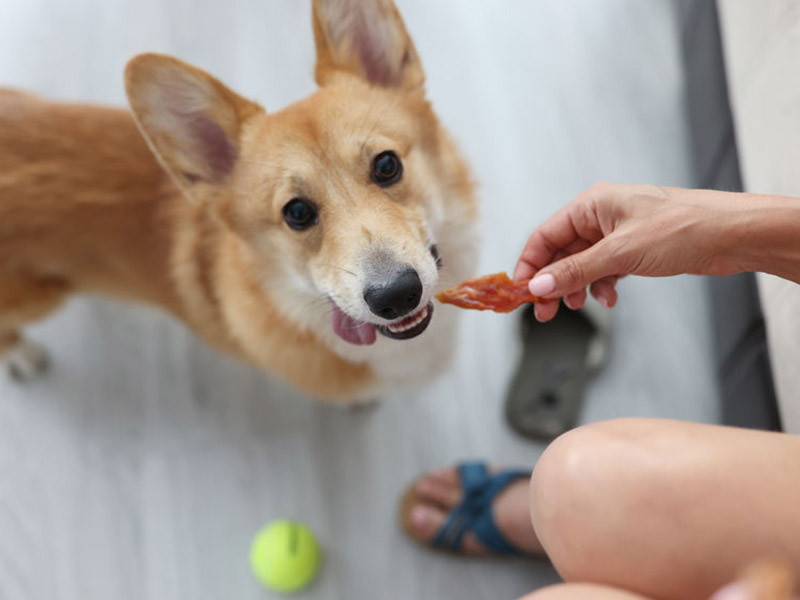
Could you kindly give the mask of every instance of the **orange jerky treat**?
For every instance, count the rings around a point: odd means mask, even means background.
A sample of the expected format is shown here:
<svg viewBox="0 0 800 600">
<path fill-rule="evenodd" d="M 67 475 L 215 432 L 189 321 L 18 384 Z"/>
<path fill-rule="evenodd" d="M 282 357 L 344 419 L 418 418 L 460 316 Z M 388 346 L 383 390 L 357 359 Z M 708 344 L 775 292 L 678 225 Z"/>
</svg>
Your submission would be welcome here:
<svg viewBox="0 0 800 600">
<path fill-rule="evenodd" d="M 527 281 L 513 282 L 504 271 L 502 272 L 467 280 L 455 286 L 446 289 L 436 295 L 436 299 L 443 303 L 452 304 L 462 308 L 481 310 L 490 310 L 503 313 L 510 312 L 525 303 L 538 302 L 543 300 L 529 293 Z"/>
</svg>

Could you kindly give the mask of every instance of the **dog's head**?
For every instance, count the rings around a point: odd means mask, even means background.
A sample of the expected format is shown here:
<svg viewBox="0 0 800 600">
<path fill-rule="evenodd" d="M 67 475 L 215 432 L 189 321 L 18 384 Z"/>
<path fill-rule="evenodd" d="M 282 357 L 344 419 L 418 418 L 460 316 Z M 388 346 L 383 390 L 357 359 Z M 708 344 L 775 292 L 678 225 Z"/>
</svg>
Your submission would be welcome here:
<svg viewBox="0 0 800 600">
<path fill-rule="evenodd" d="M 372 344 L 378 332 L 393 339 L 408 339 L 423 333 L 432 318 L 432 298 L 442 260 L 437 247 L 437 231 L 446 226 L 444 209 L 448 196 L 461 195 L 470 204 L 471 190 L 466 171 L 424 97 L 424 75 L 417 53 L 392 0 L 313 0 L 313 24 L 317 50 L 316 79 L 321 88 L 314 95 L 269 116 L 257 105 L 240 97 L 206 73 L 168 56 L 149 54 L 133 57 L 126 69 L 126 88 L 135 117 L 153 150 L 186 196 L 211 211 L 241 239 L 262 285 L 287 313 L 332 309 L 332 331 L 352 344 Z"/>
</svg>

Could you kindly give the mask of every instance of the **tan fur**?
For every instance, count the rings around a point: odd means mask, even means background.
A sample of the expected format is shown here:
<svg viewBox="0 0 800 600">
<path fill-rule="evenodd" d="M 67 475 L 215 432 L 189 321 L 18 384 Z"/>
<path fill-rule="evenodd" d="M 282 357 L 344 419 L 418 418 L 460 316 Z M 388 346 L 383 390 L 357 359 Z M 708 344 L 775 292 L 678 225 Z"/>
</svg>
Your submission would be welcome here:
<svg viewBox="0 0 800 600">
<path fill-rule="evenodd" d="M 442 252 L 448 284 L 470 274 L 475 208 L 468 172 L 424 97 L 422 68 L 395 7 L 387 0 L 368 1 L 361 17 L 390 32 L 387 46 L 377 50 L 365 68 L 353 54 L 361 38 L 349 39 L 347 14 L 354 0 L 314 1 L 314 25 L 318 48 L 317 78 L 324 86 L 314 95 L 270 116 L 202 71 L 169 57 L 149 54 L 133 58 L 126 70 L 126 87 L 140 130 L 129 112 L 101 107 L 53 103 L 14 91 L 0 91 L 0 353 L 20 343 L 20 327 L 49 313 L 68 295 L 85 291 L 156 304 L 184 321 L 210 344 L 258 365 L 317 397 L 346 401 L 371 397 L 415 374 L 425 378 L 445 362 L 447 349 L 435 348 L 434 336 L 452 344 L 451 318 L 442 315 L 443 325 L 409 341 L 382 339 L 370 347 L 349 347 L 330 333 L 330 298 L 354 317 L 363 318 L 362 293 L 364 258 L 379 252 L 398 257 L 419 270 L 429 298 L 441 284 L 427 246 L 436 241 Z M 383 190 L 368 180 L 370 159 L 385 149 L 394 149 L 405 164 L 403 182 Z M 320 224 L 307 232 L 292 231 L 282 220 L 282 205 L 297 196 L 311 198 L 320 208 Z M 374 83 L 376 63 L 381 81 Z"/>
</svg>

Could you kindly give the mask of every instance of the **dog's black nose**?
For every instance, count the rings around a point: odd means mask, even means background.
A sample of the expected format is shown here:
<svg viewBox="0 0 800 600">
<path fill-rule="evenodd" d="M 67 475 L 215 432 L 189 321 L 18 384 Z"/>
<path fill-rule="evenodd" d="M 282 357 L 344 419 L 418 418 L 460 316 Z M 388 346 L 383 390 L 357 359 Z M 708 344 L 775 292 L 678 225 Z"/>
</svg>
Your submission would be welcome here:
<svg viewBox="0 0 800 600">
<path fill-rule="evenodd" d="M 364 293 L 364 299 L 373 313 L 385 319 L 392 320 L 410 313 L 418 306 L 423 292 L 423 287 L 419 276 L 413 268 L 407 268 L 396 275 L 385 285 L 376 285 L 368 287 Z"/>
</svg>

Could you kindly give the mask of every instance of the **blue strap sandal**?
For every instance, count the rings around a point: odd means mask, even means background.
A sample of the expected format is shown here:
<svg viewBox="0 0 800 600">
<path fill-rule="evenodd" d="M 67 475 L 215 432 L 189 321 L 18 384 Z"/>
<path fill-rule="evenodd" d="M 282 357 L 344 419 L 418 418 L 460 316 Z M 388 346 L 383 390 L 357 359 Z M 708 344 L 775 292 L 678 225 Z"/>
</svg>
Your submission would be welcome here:
<svg viewBox="0 0 800 600">
<path fill-rule="evenodd" d="M 410 512 L 414 505 L 422 503 L 417 496 L 413 485 L 407 492 L 401 505 L 401 521 L 404 529 L 409 536 L 424 545 L 445 551 L 456 553 L 460 552 L 463 539 L 468 532 L 472 532 L 480 542 L 484 546 L 494 555 L 522 555 L 521 551 L 510 543 L 499 530 L 492 516 L 492 505 L 496 496 L 511 483 L 522 478 L 530 478 L 531 470 L 508 470 L 492 474 L 488 470 L 486 464 L 481 462 L 466 462 L 457 466 L 463 491 L 463 499 L 451 512 L 432 542 L 420 540 L 411 528 L 410 521 Z"/>
</svg>

